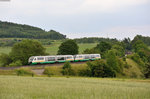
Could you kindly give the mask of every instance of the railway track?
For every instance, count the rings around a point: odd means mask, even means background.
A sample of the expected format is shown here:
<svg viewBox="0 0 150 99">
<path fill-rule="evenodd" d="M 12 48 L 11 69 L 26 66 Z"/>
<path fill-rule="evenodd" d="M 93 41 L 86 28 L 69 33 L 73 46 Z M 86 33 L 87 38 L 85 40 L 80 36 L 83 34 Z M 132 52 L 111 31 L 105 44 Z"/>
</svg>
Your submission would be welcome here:
<svg viewBox="0 0 150 99">
<path fill-rule="evenodd" d="M 41 67 L 45 68 L 43 67 L 54 66 L 61 66 L 65 64 L 63 63 L 55 63 L 53 64 L 43 64 L 31 65 L 27 65 L 14 67 L 0 67 L 0 70 L 11 70 L 20 68 L 25 67 Z M 87 61 L 83 62 L 71 62 L 71 64 L 83 64 L 87 62 Z"/>
</svg>

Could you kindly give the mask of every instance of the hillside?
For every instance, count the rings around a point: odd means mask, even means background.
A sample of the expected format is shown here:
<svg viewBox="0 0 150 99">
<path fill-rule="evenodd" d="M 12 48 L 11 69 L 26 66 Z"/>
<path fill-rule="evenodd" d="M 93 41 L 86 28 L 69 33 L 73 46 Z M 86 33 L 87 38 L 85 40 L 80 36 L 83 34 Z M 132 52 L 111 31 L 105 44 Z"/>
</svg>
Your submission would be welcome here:
<svg viewBox="0 0 150 99">
<path fill-rule="evenodd" d="M 66 37 L 65 35 L 61 34 L 60 33 L 53 30 L 47 31 L 44 30 L 40 28 L 27 25 L 18 24 L 9 22 L 4 22 L 0 21 L 0 38 L 27 38 L 42 39 L 50 39 L 54 40 L 65 39 Z"/>
</svg>

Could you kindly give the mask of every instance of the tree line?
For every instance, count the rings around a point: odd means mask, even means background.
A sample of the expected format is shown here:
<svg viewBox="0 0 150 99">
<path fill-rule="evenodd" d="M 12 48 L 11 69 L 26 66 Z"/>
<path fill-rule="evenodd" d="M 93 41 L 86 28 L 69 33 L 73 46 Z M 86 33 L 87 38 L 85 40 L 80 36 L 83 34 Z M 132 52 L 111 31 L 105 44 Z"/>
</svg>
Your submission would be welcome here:
<svg viewBox="0 0 150 99">
<path fill-rule="evenodd" d="M 61 34 L 58 32 L 54 30 L 46 31 L 40 28 L 27 25 L 18 24 L 9 22 L 4 22 L 0 21 L 0 38 L 27 38 L 42 39 L 50 39 L 54 40 L 65 39 L 66 37 L 66 35 Z"/>
</svg>

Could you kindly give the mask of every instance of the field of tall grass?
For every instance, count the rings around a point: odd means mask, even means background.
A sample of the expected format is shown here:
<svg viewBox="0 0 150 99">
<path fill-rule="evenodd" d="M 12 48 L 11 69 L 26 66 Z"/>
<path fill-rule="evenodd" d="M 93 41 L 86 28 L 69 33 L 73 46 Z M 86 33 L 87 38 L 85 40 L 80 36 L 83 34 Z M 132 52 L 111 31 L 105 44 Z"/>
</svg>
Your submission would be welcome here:
<svg viewBox="0 0 150 99">
<path fill-rule="evenodd" d="M 76 77 L 78 78 L 52 77 L 28 77 L 8 76 L 0 76 L 0 99 L 150 99 L 150 81 L 148 80 L 126 80 L 122 79 L 96 78 L 82 78 Z"/>
</svg>

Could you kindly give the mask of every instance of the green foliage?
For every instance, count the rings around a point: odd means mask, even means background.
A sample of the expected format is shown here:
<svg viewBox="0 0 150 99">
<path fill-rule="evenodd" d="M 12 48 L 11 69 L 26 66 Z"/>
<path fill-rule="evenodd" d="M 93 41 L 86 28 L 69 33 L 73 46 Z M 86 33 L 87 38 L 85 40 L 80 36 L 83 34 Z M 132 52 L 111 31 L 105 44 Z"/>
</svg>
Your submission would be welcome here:
<svg viewBox="0 0 150 99">
<path fill-rule="evenodd" d="M 30 56 L 31 56 L 46 55 L 45 50 L 45 49 L 38 41 L 30 40 L 24 40 L 20 42 L 15 44 L 12 49 L 10 53 L 10 57 L 12 58 L 13 62 L 15 62 L 19 60 L 21 61 L 23 65 L 24 65 L 28 64 L 28 60 Z"/>
<path fill-rule="evenodd" d="M 130 38 L 125 38 L 122 42 L 124 46 L 124 47 L 127 51 L 132 49 L 132 46 Z"/>
<path fill-rule="evenodd" d="M 94 54 L 95 52 L 95 54 L 99 53 L 99 50 L 94 48 L 90 49 L 85 49 L 83 52 L 83 54 Z"/>
<path fill-rule="evenodd" d="M 85 73 L 86 73 L 87 76 L 94 77 L 115 77 L 116 76 L 115 71 L 114 72 L 110 66 L 109 68 L 104 60 L 98 60 L 91 62 L 87 62 L 87 70 L 82 72 Z"/>
<path fill-rule="evenodd" d="M 12 37 L 19 38 L 29 38 L 44 39 L 50 39 L 55 40 L 64 39 L 67 37 L 64 35 L 60 34 L 60 33 L 53 30 L 48 31 L 48 32 L 44 30 L 43 30 L 40 28 L 35 27 L 27 25 L 15 24 L 16 23 L 4 22 L 0 21 L 0 38 L 14 38 Z"/>
<path fill-rule="evenodd" d="M 111 49 L 111 47 L 112 47 L 110 43 L 104 42 L 99 42 L 101 43 L 97 44 L 96 49 L 100 50 L 101 53 L 106 52 L 106 51 Z"/>
<path fill-rule="evenodd" d="M 145 78 L 150 78 L 150 63 L 147 63 L 146 66 L 145 73 L 144 71 Z"/>
<path fill-rule="evenodd" d="M 58 55 L 73 55 L 78 54 L 78 50 L 79 48 L 75 41 L 73 40 L 68 40 L 64 42 L 59 46 Z"/>
<path fill-rule="evenodd" d="M 16 61 L 9 64 L 10 67 L 18 66 L 22 66 L 22 62 L 19 60 Z"/>
<path fill-rule="evenodd" d="M 133 39 L 132 44 L 133 48 L 135 52 L 138 52 L 141 48 L 145 49 L 149 49 L 148 48 L 141 40 L 134 41 Z"/>
<path fill-rule="evenodd" d="M 140 57 L 137 53 L 136 53 L 132 55 L 131 58 L 132 59 L 142 67 L 144 67 L 145 64 L 144 63 Z"/>
<path fill-rule="evenodd" d="M 119 43 L 120 44 L 116 44 L 112 46 L 112 50 L 114 50 L 114 51 L 116 55 L 116 56 L 120 56 L 121 57 L 125 56 L 125 50 L 121 44 Z"/>
<path fill-rule="evenodd" d="M 111 67 L 112 67 L 112 69 L 116 72 L 120 72 L 120 70 L 117 58 L 114 51 L 113 50 L 109 50 L 107 54 L 106 61 L 108 66 Z"/>
<path fill-rule="evenodd" d="M 0 58 L 0 62 L 1 66 L 3 66 L 4 67 L 9 65 L 12 61 L 12 60 L 8 54 L 1 53 Z"/>
<path fill-rule="evenodd" d="M 115 39 L 104 38 L 92 37 L 88 37 L 90 38 L 85 37 L 83 38 L 73 39 L 78 43 L 92 43 L 105 42 L 109 42 L 114 43 L 119 42 Z"/>
<path fill-rule="evenodd" d="M 16 74 L 19 76 L 29 75 L 33 75 L 33 72 L 28 69 L 22 68 L 20 69 L 16 69 Z"/>
<path fill-rule="evenodd" d="M 97 45 L 95 48 L 95 49 L 99 50 L 100 53 L 102 58 L 105 58 L 105 54 L 106 54 L 108 50 L 110 50 L 112 46 L 111 45 L 110 43 L 106 42 L 102 42 L 104 41 L 101 42 L 98 44 Z"/>
<path fill-rule="evenodd" d="M 147 36 L 146 38 L 146 36 L 138 35 L 136 37 L 135 35 L 133 42 L 138 41 L 136 40 L 141 40 L 143 42 L 147 45 L 150 46 L 150 37 Z"/>
<path fill-rule="evenodd" d="M 71 66 L 69 62 L 67 62 L 63 65 L 62 70 L 62 74 L 65 75 L 73 75 L 74 73 Z"/>
</svg>

